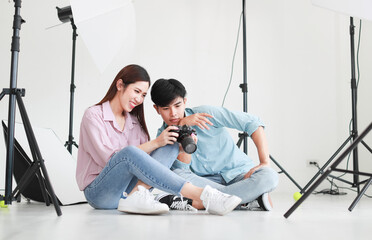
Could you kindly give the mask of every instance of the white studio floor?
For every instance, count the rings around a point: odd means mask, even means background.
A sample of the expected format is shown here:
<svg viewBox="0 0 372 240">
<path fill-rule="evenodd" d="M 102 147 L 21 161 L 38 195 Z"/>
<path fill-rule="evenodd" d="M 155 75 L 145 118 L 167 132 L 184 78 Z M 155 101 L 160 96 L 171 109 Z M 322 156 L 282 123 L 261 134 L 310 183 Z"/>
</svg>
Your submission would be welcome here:
<svg viewBox="0 0 372 240">
<path fill-rule="evenodd" d="M 352 212 L 348 212 L 348 208 L 356 196 L 356 193 L 349 193 L 343 196 L 319 195 L 312 195 L 303 202 L 292 214 L 288 219 L 284 218 L 284 214 L 293 204 L 292 194 L 276 193 L 271 194 L 274 204 L 274 210 L 270 212 L 254 211 L 236 211 L 224 216 L 218 216 L 210 215 L 202 211 L 195 213 L 188 212 L 174 211 L 164 215 L 154 216 L 132 215 L 119 212 L 115 210 L 94 210 L 87 204 L 61 207 L 63 215 L 58 218 L 53 205 L 48 207 L 41 203 L 33 202 L 28 203 L 24 201 L 20 203 L 14 202 L 7 208 L 0 208 L 0 240 L 27 239 L 123 239 L 175 239 L 179 240 L 186 239 L 190 240 L 199 239 L 284 239 L 288 240 L 321 239 L 348 239 L 352 240 L 365 239 L 372 239 L 372 199 L 365 197 L 361 199 Z"/>
</svg>

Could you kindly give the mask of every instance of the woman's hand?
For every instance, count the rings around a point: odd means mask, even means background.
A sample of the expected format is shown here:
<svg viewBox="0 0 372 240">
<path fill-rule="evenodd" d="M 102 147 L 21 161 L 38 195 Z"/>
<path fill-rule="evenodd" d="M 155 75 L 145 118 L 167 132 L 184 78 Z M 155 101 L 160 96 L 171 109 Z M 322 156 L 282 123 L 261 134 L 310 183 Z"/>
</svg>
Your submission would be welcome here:
<svg viewBox="0 0 372 240">
<path fill-rule="evenodd" d="M 181 125 L 196 126 L 197 126 L 202 129 L 206 129 L 205 128 L 209 130 L 208 124 L 212 126 L 213 126 L 213 123 L 209 121 L 208 117 L 209 118 L 213 118 L 213 116 L 209 114 L 205 113 L 195 113 L 180 120 L 179 124 Z"/>
<path fill-rule="evenodd" d="M 155 139 L 158 145 L 158 147 L 160 147 L 164 146 L 168 144 L 173 144 L 177 141 L 178 133 L 176 132 L 172 132 L 172 130 L 178 130 L 178 127 L 176 126 L 169 126 Z"/>
</svg>

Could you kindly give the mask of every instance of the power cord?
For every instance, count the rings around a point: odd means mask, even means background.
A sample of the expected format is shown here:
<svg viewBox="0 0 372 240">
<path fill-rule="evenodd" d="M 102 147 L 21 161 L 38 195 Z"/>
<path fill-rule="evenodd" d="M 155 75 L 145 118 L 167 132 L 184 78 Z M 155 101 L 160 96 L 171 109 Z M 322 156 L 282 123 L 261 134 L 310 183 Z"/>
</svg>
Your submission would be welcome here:
<svg viewBox="0 0 372 240">
<path fill-rule="evenodd" d="M 335 178 L 330 177 L 326 177 L 327 181 L 330 182 L 331 186 L 332 187 L 328 189 L 324 189 L 320 191 L 314 191 L 313 194 L 321 194 L 340 195 L 345 195 L 348 193 L 344 192 L 340 192 L 340 189 L 348 190 L 350 191 L 357 192 L 357 190 L 351 188 L 345 187 L 341 187 L 337 185 L 334 181 Z M 317 162 L 310 162 L 310 164 L 316 166 L 320 172 L 321 169 L 318 164 Z M 372 196 L 364 193 L 363 195 L 366 197 L 371 198 L 372 198 Z M 322 174 L 325 172 L 321 172 Z"/>
<path fill-rule="evenodd" d="M 334 182 L 334 178 L 326 177 L 327 181 L 331 184 L 331 187 L 327 189 L 324 189 L 320 191 L 314 191 L 313 194 L 322 194 L 339 195 L 344 195 L 348 194 L 345 192 L 340 192 L 340 187 L 335 183 Z M 310 163 L 318 168 L 318 171 L 321 171 L 322 175 L 324 172 L 322 172 L 320 167 L 317 162 L 310 162 Z"/>
<path fill-rule="evenodd" d="M 243 15 L 243 11 L 240 16 L 239 24 L 238 29 L 236 41 L 233 56 L 231 70 L 230 77 L 229 81 L 228 86 L 224 95 L 223 101 L 222 104 L 222 108 L 224 105 L 225 101 L 228 91 L 229 91 L 232 80 L 234 68 L 235 57 L 238 43 L 239 41 L 239 37 L 241 25 Z"/>
</svg>

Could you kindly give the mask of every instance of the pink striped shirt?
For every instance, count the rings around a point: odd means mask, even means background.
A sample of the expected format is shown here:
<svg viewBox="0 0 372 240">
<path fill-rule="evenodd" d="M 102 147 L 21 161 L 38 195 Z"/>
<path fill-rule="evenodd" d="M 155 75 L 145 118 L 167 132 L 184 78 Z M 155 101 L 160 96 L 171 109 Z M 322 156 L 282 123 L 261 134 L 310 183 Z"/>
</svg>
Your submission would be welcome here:
<svg viewBox="0 0 372 240">
<path fill-rule="evenodd" d="M 77 163 L 76 176 L 77 182 L 80 190 L 84 190 L 99 174 L 115 152 L 119 151 L 123 148 L 130 145 L 138 146 L 148 141 L 147 136 L 141 127 L 136 117 L 126 112 L 124 130 L 120 130 L 108 101 L 100 105 L 92 106 L 85 111 L 80 128 L 80 134 Z"/>
</svg>

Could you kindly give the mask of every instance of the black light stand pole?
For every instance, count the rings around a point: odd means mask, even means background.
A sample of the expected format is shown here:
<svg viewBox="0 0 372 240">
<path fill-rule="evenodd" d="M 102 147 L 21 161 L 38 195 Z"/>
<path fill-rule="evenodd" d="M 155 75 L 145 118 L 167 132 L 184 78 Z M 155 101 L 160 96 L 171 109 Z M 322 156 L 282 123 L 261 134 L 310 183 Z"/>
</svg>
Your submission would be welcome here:
<svg viewBox="0 0 372 240">
<path fill-rule="evenodd" d="M 71 154 L 72 152 L 72 147 L 73 145 L 78 148 L 78 144 L 74 141 L 73 132 L 73 117 L 74 97 L 74 92 L 76 87 L 74 83 L 75 69 L 75 61 L 76 43 L 76 39 L 78 35 L 76 32 L 76 26 L 74 22 L 73 18 L 70 19 L 73 31 L 73 35 L 72 56 L 71 80 L 70 89 L 70 104 L 69 125 L 69 132 L 68 141 L 66 141 L 65 146 Z"/>
<path fill-rule="evenodd" d="M 243 10 L 242 10 L 243 32 L 243 83 L 238 86 L 242 89 L 243 95 L 243 110 L 244 112 L 248 112 L 248 101 L 247 94 L 248 90 L 247 79 L 247 59 L 246 32 L 246 7 L 245 0 L 242 0 L 242 6 Z M 243 142 L 243 149 L 244 153 L 248 154 L 248 133 L 246 132 L 242 132 L 244 133 L 239 133 L 239 139 L 236 146 L 240 147 Z M 288 173 L 271 155 L 269 155 L 270 159 L 278 166 L 281 171 L 278 173 L 283 173 L 302 191 L 301 187 Z"/>
<path fill-rule="evenodd" d="M 69 132 L 68 141 L 66 141 L 64 146 L 66 147 L 67 145 L 67 149 L 71 154 L 72 152 L 72 146 L 74 146 L 78 148 L 78 146 L 74 140 L 73 133 L 73 115 L 74 99 L 74 95 L 75 89 L 76 87 L 74 83 L 75 71 L 75 61 L 76 43 L 76 39 L 78 35 L 76 31 L 77 29 L 76 24 L 75 26 L 74 22 L 71 6 L 67 6 L 62 8 L 56 7 L 59 20 L 64 23 L 69 22 L 71 22 L 72 30 L 73 28 L 72 41 L 73 39 L 72 46 L 72 62 L 71 73 L 70 94 L 70 102 L 69 123 Z"/>
<path fill-rule="evenodd" d="M 351 134 L 354 142 L 357 137 L 358 137 L 357 120 L 357 86 L 355 72 L 355 49 L 354 38 L 355 32 L 354 34 L 355 27 L 353 23 L 353 17 L 350 17 L 350 24 L 349 28 L 350 36 L 351 61 L 351 78 L 352 100 L 352 132 Z M 353 168 L 356 173 L 359 169 L 358 158 L 358 147 L 356 146 L 353 151 Z M 357 191 L 359 194 L 360 190 L 359 181 L 359 176 L 358 174 L 354 174 L 353 179 L 353 187 L 357 187 Z"/>
<path fill-rule="evenodd" d="M 11 60 L 10 86 L 9 98 L 8 121 L 8 130 L 7 143 L 8 141 L 7 150 L 6 172 L 5 193 L 5 204 L 11 204 L 12 200 L 12 180 L 14 152 L 14 143 L 15 121 L 16 99 L 17 78 L 18 68 L 18 63 L 20 47 L 20 34 L 21 24 L 25 22 L 20 16 L 21 2 L 20 0 L 15 0 L 15 11 L 13 23 L 13 32 L 11 49 L 12 53 Z"/>
<path fill-rule="evenodd" d="M 242 89 L 243 95 L 243 111 L 247 113 L 248 105 L 248 101 L 247 94 L 248 90 L 247 81 L 247 60 L 246 51 L 247 53 L 246 44 L 246 13 L 245 0 L 242 0 L 242 6 L 243 10 L 242 11 L 243 31 L 243 83 L 238 86 Z M 239 141 L 237 145 L 240 147 L 241 142 L 243 142 L 243 149 L 244 153 L 248 154 L 248 134 L 245 132 L 241 133 L 239 133 Z"/>
</svg>

